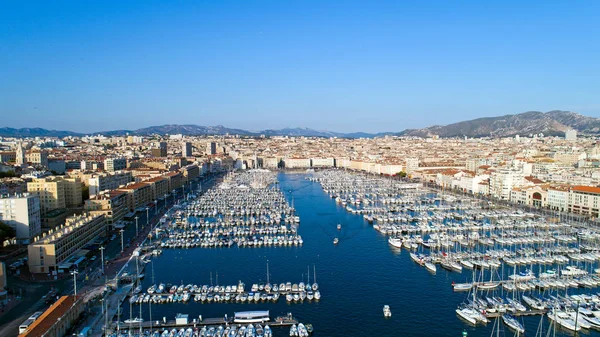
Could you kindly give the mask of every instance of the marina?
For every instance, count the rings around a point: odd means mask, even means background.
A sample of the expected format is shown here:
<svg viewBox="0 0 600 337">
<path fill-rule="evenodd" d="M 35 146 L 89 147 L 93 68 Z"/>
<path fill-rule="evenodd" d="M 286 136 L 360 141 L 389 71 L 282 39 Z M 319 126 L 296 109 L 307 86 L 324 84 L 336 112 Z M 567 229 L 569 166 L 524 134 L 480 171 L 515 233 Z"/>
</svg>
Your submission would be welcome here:
<svg viewBox="0 0 600 337">
<path fill-rule="evenodd" d="M 447 325 L 476 336 L 489 335 L 490 321 L 498 319 L 509 328 L 519 322 L 528 333 L 537 327 L 536 318 L 550 312 L 569 315 L 577 306 L 594 314 L 598 301 L 596 272 L 598 260 L 595 249 L 598 236 L 584 224 L 568 223 L 513 209 L 492 207 L 481 200 L 436 191 L 386 178 L 362 175 L 337 170 L 302 174 L 278 174 L 278 183 L 262 173 L 228 177 L 228 187 L 270 181 L 266 199 L 251 193 L 253 200 L 267 200 L 263 206 L 276 211 L 249 210 L 249 200 L 235 196 L 239 207 L 228 204 L 229 197 L 209 190 L 205 195 L 178 206 L 165 218 L 153 236 L 154 247 L 147 252 L 146 261 L 152 260 L 153 272 L 146 267 L 140 292 L 129 297 L 122 309 L 121 317 L 143 317 L 146 323 L 151 310 L 153 317 L 171 317 L 178 312 L 215 317 L 234 310 L 268 310 L 284 313 L 293 304 L 296 316 L 315 325 L 314 336 L 342 335 L 321 318 L 328 312 L 338 312 L 340 306 L 362 308 L 360 313 L 379 323 L 372 329 L 383 332 L 402 321 L 414 330 L 424 317 L 409 309 L 405 303 L 418 303 L 438 317 L 431 325 L 445 332 Z M 315 265 L 319 271 L 319 293 L 324 290 L 329 295 L 318 301 L 308 296 Z M 180 247 L 201 238 L 200 243 L 187 248 L 202 247 L 202 240 L 212 240 L 214 249 L 172 249 L 163 243 L 175 241 L 183 243 Z M 293 243 L 284 245 L 265 244 L 271 236 L 283 235 L 284 227 L 287 234 L 303 240 L 302 245 Z M 341 314 L 336 314 L 335 319 L 345 323 L 344 334 L 358 334 L 362 330 Z M 351 279 L 369 286 L 368 296 L 344 283 L 339 279 Z M 390 281 L 399 277 L 403 280 L 400 293 L 392 289 Z M 415 296 L 422 290 L 409 294 L 416 285 L 427 288 L 427 295 Z M 198 201 L 208 194 L 220 205 L 211 207 L 207 200 Z M 395 310 L 384 311 L 385 321 L 380 323 L 383 304 Z M 240 279 L 255 279 L 253 283 L 244 284 Z M 299 280 L 303 281 L 279 283 L 281 279 Z"/>
<path fill-rule="evenodd" d="M 544 314 L 549 310 L 575 319 L 572 313 L 584 308 L 596 319 L 600 316 L 598 306 L 600 298 L 594 291 L 600 284 L 598 264 L 600 258 L 599 235 L 588 225 L 581 223 L 565 223 L 535 214 L 504 208 L 492 208 L 475 198 L 457 197 L 451 194 L 443 194 L 407 183 L 335 170 L 318 172 L 307 179 L 320 183 L 325 193 L 352 214 L 360 215 L 381 234 L 387 237 L 388 244 L 395 249 L 407 249 L 412 261 L 434 275 L 438 272 L 438 265 L 449 273 L 462 273 L 464 269 L 473 273 L 472 282 L 460 283 L 452 282 L 453 290 L 470 292 L 456 310 L 457 316 L 471 325 L 486 324 L 489 318 L 501 318 L 507 326 L 520 333 L 525 331 L 515 317 Z M 568 295 L 568 289 L 590 289 L 587 295 Z M 585 321 L 580 326 L 591 328 Z"/>
</svg>

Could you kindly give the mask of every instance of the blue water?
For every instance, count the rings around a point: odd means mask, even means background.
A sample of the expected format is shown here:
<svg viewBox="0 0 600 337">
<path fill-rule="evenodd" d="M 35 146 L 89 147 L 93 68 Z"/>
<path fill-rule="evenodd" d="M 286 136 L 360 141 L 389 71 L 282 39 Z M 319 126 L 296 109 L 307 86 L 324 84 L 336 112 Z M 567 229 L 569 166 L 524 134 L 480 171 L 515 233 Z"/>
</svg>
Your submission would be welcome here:
<svg viewBox="0 0 600 337">
<path fill-rule="evenodd" d="M 320 302 L 307 302 L 300 304 L 287 304 L 284 297 L 277 303 L 243 304 L 230 303 L 202 304 L 191 301 L 186 304 L 152 304 L 152 320 L 173 319 L 177 313 L 188 313 L 192 317 L 220 317 L 225 314 L 232 315 L 235 311 L 254 310 L 270 310 L 272 317 L 290 312 L 302 322 L 312 323 L 315 329 L 314 336 L 460 336 L 465 328 L 469 336 L 490 336 L 492 323 L 487 326 L 469 327 L 460 320 L 453 311 L 465 299 L 466 293 L 454 293 L 450 283 L 470 280 L 472 272 L 450 273 L 438 267 L 438 275 L 432 275 L 411 261 L 408 252 L 395 249 L 388 245 L 387 238 L 376 231 L 360 216 L 348 213 L 325 194 L 317 183 L 308 182 L 303 174 L 279 174 L 280 186 L 291 204 L 292 197 L 301 221 L 299 232 L 305 241 L 302 247 L 223 248 L 165 249 L 162 255 L 154 259 L 153 264 L 155 283 L 190 284 L 210 284 L 210 273 L 215 284 L 217 272 L 219 285 L 233 285 L 242 279 L 248 290 L 253 283 L 266 282 L 266 265 L 268 260 L 272 283 L 306 281 L 307 266 L 310 266 L 311 284 L 313 280 L 312 266 L 316 264 L 317 278 L 322 296 Z M 540 316 L 523 318 L 527 335 L 534 337 L 540 318 Z M 152 283 L 152 270 L 148 264 L 143 285 L 146 290 Z M 393 315 L 391 319 L 383 319 L 382 308 L 384 304 L 390 305 Z M 274 329 L 274 336 L 288 336 L 288 330 Z M 149 318 L 149 304 L 142 306 L 144 320 Z M 332 242 L 334 236 L 340 237 L 340 243 L 335 247 Z M 123 312 L 124 317 L 129 317 L 128 303 Z M 134 317 L 139 315 L 139 304 L 134 309 Z M 342 224 L 341 233 L 335 229 L 338 223 Z M 506 336 L 514 335 L 507 331 Z"/>
</svg>

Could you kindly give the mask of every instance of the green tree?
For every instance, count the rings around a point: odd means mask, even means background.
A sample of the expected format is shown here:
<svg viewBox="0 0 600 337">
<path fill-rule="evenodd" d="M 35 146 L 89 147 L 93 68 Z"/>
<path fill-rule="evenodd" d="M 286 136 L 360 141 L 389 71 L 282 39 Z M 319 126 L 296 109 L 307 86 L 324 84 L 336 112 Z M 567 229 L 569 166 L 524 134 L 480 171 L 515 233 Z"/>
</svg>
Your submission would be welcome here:
<svg viewBox="0 0 600 337">
<path fill-rule="evenodd" d="M 7 172 L 0 172 L 0 178 L 4 178 L 17 177 L 17 174 L 13 171 L 9 171 Z"/>
<path fill-rule="evenodd" d="M 0 222 L 0 242 L 2 242 L 10 238 L 14 238 L 16 236 L 16 232 L 13 228 L 6 224 L 2 222 Z"/>
<path fill-rule="evenodd" d="M 398 176 L 402 177 L 400 178 L 405 178 L 407 175 L 408 174 L 404 171 L 402 171 L 398 173 Z"/>
<path fill-rule="evenodd" d="M 89 186 L 82 184 L 82 200 L 84 201 L 89 199 Z"/>
</svg>

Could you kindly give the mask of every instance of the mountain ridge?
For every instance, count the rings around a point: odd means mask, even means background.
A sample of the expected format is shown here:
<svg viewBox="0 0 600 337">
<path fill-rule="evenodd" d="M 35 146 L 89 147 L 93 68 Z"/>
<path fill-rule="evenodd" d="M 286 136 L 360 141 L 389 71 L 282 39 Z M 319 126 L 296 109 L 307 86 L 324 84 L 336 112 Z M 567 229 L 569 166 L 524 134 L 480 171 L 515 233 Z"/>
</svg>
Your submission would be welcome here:
<svg viewBox="0 0 600 337">
<path fill-rule="evenodd" d="M 6 127 L 0 128 L 0 136 L 7 137 L 59 137 L 93 135 L 99 134 L 107 136 L 139 135 L 144 136 L 156 134 L 162 135 L 169 134 L 182 134 L 187 136 L 204 135 L 215 135 L 270 136 L 290 136 L 356 138 L 370 138 L 388 135 L 401 136 L 430 137 L 436 135 L 440 137 L 508 137 L 517 135 L 526 136 L 534 134 L 554 135 L 556 136 L 563 135 L 565 131 L 572 128 L 583 134 L 600 134 L 600 118 L 586 116 L 570 111 L 553 110 L 548 112 L 532 111 L 493 117 L 484 117 L 443 125 L 435 125 L 418 129 L 408 129 L 398 132 L 390 132 L 372 133 L 358 132 L 346 133 L 297 127 L 293 128 L 269 129 L 254 132 L 246 130 L 226 127 L 222 125 L 210 126 L 204 126 L 192 124 L 167 124 L 142 128 L 135 130 L 114 130 L 90 133 L 82 133 L 60 130 L 51 130 L 40 128 L 23 128 L 19 129 Z"/>
</svg>

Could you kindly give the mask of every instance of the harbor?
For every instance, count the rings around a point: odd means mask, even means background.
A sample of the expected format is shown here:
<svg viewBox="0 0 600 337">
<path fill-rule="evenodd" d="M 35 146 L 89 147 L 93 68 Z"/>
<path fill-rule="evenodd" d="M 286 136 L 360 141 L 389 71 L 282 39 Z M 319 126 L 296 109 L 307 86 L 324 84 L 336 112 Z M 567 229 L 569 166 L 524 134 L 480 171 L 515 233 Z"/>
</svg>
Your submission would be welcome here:
<svg viewBox="0 0 600 337">
<path fill-rule="evenodd" d="M 455 311 L 460 319 L 473 326 L 489 323 L 489 318 L 502 318 L 506 325 L 522 333 L 526 330 L 516 317 L 550 314 L 556 316 L 554 320 L 562 329 L 577 331 L 581 328 L 600 329 L 600 298 L 595 292 L 600 283 L 598 263 L 600 259 L 599 234 L 587 224 L 559 222 L 560 217 L 551 218 L 504 207 L 496 208 L 473 198 L 441 193 L 411 184 L 335 170 L 318 172 L 306 179 L 320 183 L 324 191 L 349 213 L 362 216 L 377 231 L 386 237 L 389 245 L 396 249 L 408 249 L 410 259 L 431 274 L 436 275 L 439 267 L 449 273 L 462 273 L 464 269 L 472 274 L 472 282 L 452 283 L 453 290 L 470 292 Z"/>
<path fill-rule="evenodd" d="M 583 224 L 562 222 L 519 210 L 495 207 L 481 200 L 445 193 L 383 177 L 368 176 L 335 170 L 303 174 L 278 174 L 276 181 L 265 172 L 251 175 L 228 176 L 224 187 L 217 186 L 198 198 L 192 198 L 172 210 L 152 234 L 152 245 L 143 256 L 145 277 L 124 303 L 118 321 L 143 317 L 142 330 L 156 329 L 149 322 L 150 316 L 163 318 L 182 313 L 219 317 L 230 311 L 267 310 L 285 315 L 291 307 L 300 321 L 313 323 L 315 336 L 340 335 L 340 330 L 333 330 L 323 317 L 334 312 L 344 334 L 359 334 L 362 330 L 348 320 L 353 313 L 339 307 L 352 307 L 377 324 L 373 329 L 382 333 L 401 322 L 409 327 L 412 335 L 424 318 L 406 304 L 415 303 L 417 309 L 425 306 L 439 318 L 430 323 L 443 331 L 448 325 L 476 336 L 488 335 L 494 318 L 512 324 L 516 321 L 528 331 L 536 329 L 540 318 L 554 313 L 558 314 L 596 310 L 598 280 L 596 273 L 598 258 L 594 249 L 598 235 Z M 315 276 L 319 277 L 318 292 L 326 295 L 319 300 L 307 298 Z M 395 313 L 382 322 L 381 306 L 389 304 Z M 286 245 L 269 244 L 269 238 L 292 236 Z M 252 183 L 266 194 L 248 191 L 244 197 L 237 195 Z M 202 335 L 201 323 L 196 331 L 190 326 L 176 332 Z M 427 289 L 426 295 L 417 296 L 421 291 L 412 291 L 416 286 Z M 263 208 L 250 208 L 259 199 Z M 223 318 L 214 327 L 230 323 Z M 235 197 L 230 197 L 222 190 L 232 190 Z M 177 242 L 179 246 L 169 246 L 168 242 Z M 255 280 L 247 284 L 241 280 Z"/>
</svg>

